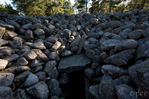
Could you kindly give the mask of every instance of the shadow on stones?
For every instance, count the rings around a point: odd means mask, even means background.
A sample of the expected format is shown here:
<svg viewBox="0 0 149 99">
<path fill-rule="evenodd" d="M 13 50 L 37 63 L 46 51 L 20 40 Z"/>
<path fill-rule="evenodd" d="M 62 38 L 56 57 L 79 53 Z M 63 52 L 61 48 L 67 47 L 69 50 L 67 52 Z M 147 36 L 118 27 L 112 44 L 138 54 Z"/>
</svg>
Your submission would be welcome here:
<svg viewBox="0 0 149 99">
<path fill-rule="evenodd" d="M 66 99 L 85 99 L 85 86 L 84 77 L 84 73 L 82 69 L 81 71 L 77 71 L 69 73 L 68 72 L 68 76 L 69 80 L 68 83 L 64 85 L 60 85 L 60 86 L 62 89 L 63 94 Z"/>
</svg>

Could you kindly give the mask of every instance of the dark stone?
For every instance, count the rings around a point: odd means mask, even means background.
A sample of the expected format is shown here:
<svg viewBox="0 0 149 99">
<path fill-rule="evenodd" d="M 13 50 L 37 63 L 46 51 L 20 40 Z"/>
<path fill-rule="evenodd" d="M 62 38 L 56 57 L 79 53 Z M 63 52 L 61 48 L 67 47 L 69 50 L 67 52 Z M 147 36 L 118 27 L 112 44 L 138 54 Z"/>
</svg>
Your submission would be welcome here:
<svg viewBox="0 0 149 99">
<path fill-rule="evenodd" d="M 104 62 L 108 64 L 112 64 L 115 65 L 120 66 L 128 64 L 129 61 L 134 57 L 135 49 L 128 49 L 130 50 L 126 50 L 113 55 L 105 59 Z"/>
<path fill-rule="evenodd" d="M 78 55 L 74 55 L 69 57 L 63 58 L 61 60 L 58 67 L 58 70 L 62 72 L 69 72 L 76 71 L 81 69 L 91 62 L 91 60 L 89 60 L 84 54 L 80 54 Z"/>
<path fill-rule="evenodd" d="M 9 87 L 4 86 L 0 86 L 0 98 L 3 99 L 12 99 L 12 89 Z"/>
<path fill-rule="evenodd" d="M 14 74 L 10 73 L 0 73 L 0 86 L 10 86 L 12 83 L 14 78 Z"/>
<path fill-rule="evenodd" d="M 137 99 L 136 92 L 133 88 L 125 84 L 120 85 L 116 86 L 116 91 L 118 99 Z"/>
<path fill-rule="evenodd" d="M 140 29 L 136 30 L 135 30 L 129 33 L 128 35 L 130 39 L 135 39 L 136 40 L 142 37 L 144 32 L 144 31 Z"/>
<path fill-rule="evenodd" d="M 25 57 L 21 57 L 21 59 L 20 57 L 16 63 L 17 66 L 24 66 L 28 64 L 28 62 Z"/>
<path fill-rule="evenodd" d="M 42 99 L 48 99 L 49 91 L 48 87 L 45 82 L 41 81 L 40 82 L 26 89 L 27 93 L 31 95 L 35 98 Z"/>
</svg>

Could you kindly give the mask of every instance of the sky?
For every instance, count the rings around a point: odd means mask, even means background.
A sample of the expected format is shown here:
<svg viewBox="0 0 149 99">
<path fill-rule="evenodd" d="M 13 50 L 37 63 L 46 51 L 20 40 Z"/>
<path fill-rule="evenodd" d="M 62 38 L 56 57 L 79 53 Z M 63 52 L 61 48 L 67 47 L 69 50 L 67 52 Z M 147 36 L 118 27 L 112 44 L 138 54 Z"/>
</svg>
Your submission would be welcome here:
<svg viewBox="0 0 149 99">
<path fill-rule="evenodd" d="M 0 4 L 5 4 L 5 2 L 9 4 L 11 3 L 11 0 L 0 0 Z M 74 3 L 74 0 L 70 0 L 73 6 Z"/>
</svg>

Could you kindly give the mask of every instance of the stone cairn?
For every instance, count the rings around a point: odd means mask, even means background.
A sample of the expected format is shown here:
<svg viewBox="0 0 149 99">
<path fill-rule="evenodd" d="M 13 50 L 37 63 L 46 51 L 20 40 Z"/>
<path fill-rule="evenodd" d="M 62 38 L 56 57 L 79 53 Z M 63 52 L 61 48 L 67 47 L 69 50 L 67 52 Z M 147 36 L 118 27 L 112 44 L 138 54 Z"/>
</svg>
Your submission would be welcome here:
<svg viewBox="0 0 149 99">
<path fill-rule="evenodd" d="M 149 99 L 149 11 L 135 9 L 124 13 L 120 12 L 102 14 L 96 12 L 92 14 L 82 14 L 70 15 L 58 13 L 53 16 L 46 16 L 28 17 L 13 15 L 5 13 L 0 13 L 0 99 L 65 99 L 65 95 L 62 88 L 60 86 L 69 82 L 68 75 L 70 72 L 74 72 L 82 70 L 84 71 L 85 85 L 86 99 Z"/>
</svg>

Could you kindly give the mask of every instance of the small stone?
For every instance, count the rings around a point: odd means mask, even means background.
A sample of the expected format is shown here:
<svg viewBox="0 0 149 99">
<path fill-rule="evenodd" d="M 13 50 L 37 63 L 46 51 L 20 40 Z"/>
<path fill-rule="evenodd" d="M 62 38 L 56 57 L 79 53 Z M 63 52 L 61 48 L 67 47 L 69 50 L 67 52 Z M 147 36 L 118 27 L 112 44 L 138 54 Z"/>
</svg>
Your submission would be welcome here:
<svg viewBox="0 0 149 99">
<path fill-rule="evenodd" d="M 91 18 L 90 21 L 91 24 L 94 25 L 98 24 L 98 19 L 96 18 Z"/>
<path fill-rule="evenodd" d="M 45 32 L 41 29 L 36 29 L 34 32 L 35 35 L 40 36 L 45 34 Z"/>
<path fill-rule="evenodd" d="M 37 54 L 33 51 L 29 51 L 24 53 L 25 57 L 29 60 L 34 60 L 37 56 Z"/>
<path fill-rule="evenodd" d="M 37 76 L 35 74 L 31 73 L 30 73 L 24 83 L 23 86 L 26 87 L 30 86 L 37 83 L 39 80 Z"/>
<path fill-rule="evenodd" d="M 57 62 L 55 61 L 50 61 L 46 63 L 44 70 L 47 74 L 48 73 L 57 65 Z"/>
<path fill-rule="evenodd" d="M 58 38 L 54 36 L 51 36 L 47 38 L 47 41 L 51 43 L 56 43 L 54 42 L 58 41 Z"/>
<path fill-rule="evenodd" d="M 100 98 L 99 97 L 99 93 L 98 95 L 99 89 L 99 85 L 93 85 L 89 87 L 89 91 L 92 96 L 96 99 Z"/>
<path fill-rule="evenodd" d="M 10 87 L 4 86 L 0 86 L 0 99 L 12 99 L 12 89 Z"/>
<path fill-rule="evenodd" d="M 73 54 L 71 51 L 67 50 L 60 55 L 65 56 L 69 56 Z"/>
<path fill-rule="evenodd" d="M 62 44 L 58 41 L 56 41 L 54 45 L 53 45 L 51 49 L 53 50 L 57 50 L 61 45 Z"/>
<path fill-rule="evenodd" d="M 111 64 L 115 65 L 120 66 L 128 64 L 129 61 L 134 57 L 135 49 L 128 49 L 130 50 L 126 50 L 113 55 L 105 59 L 104 62 L 107 64 Z"/>
<path fill-rule="evenodd" d="M 58 72 L 56 67 L 54 67 L 48 74 L 49 77 L 54 78 L 56 79 L 58 76 Z"/>
<path fill-rule="evenodd" d="M 7 45 L 9 42 L 0 38 L 0 46 Z"/>
<path fill-rule="evenodd" d="M 28 66 L 21 66 L 17 67 L 15 71 L 17 72 L 15 73 L 20 73 L 31 70 Z"/>
<path fill-rule="evenodd" d="M 65 73 L 61 75 L 59 80 L 60 86 L 62 84 L 63 85 L 68 83 L 69 79 L 67 74 Z"/>
<path fill-rule="evenodd" d="M 36 74 L 40 82 L 41 81 L 45 81 L 46 79 L 46 73 L 41 71 L 39 72 L 36 73 Z"/>
<path fill-rule="evenodd" d="M 137 41 L 136 41 L 132 39 L 127 39 L 120 42 L 120 43 L 116 45 L 114 50 L 117 52 L 118 51 L 120 51 L 128 49 L 132 49 L 136 48 L 138 44 Z"/>
<path fill-rule="evenodd" d="M 0 73 L 0 86 L 10 86 L 12 83 L 14 78 L 14 74 L 10 73 Z"/>
<path fill-rule="evenodd" d="M 120 21 L 110 21 L 109 23 L 108 21 L 108 26 L 113 28 L 117 28 L 121 26 L 121 25 Z"/>
<path fill-rule="evenodd" d="M 25 37 L 27 40 L 31 40 L 34 39 L 33 32 L 31 30 L 27 30 L 25 33 Z"/>
<path fill-rule="evenodd" d="M 0 38 L 2 38 L 5 32 L 5 28 L 1 27 L 0 28 Z"/>
<path fill-rule="evenodd" d="M 34 43 L 30 46 L 36 49 L 41 49 L 42 50 L 46 49 L 46 48 L 43 42 L 38 42 Z"/>
<path fill-rule="evenodd" d="M 51 52 L 49 56 L 49 58 L 55 60 L 59 61 L 60 59 L 57 53 L 55 52 Z"/>
<path fill-rule="evenodd" d="M 116 86 L 116 91 L 118 98 L 119 99 L 137 99 L 136 93 L 137 94 L 135 90 L 131 87 L 125 84 L 121 84 L 121 85 Z"/>
<path fill-rule="evenodd" d="M 28 62 L 25 57 L 21 57 L 21 59 L 20 57 L 16 63 L 17 66 L 24 66 L 28 64 Z"/>
<path fill-rule="evenodd" d="M 142 37 L 144 32 L 143 30 L 139 29 L 137 30 L 135 30 L 129 33 L 128 35 L 130 39 L 132 39 L 136 40 Z"/>
<path fill-rule="evenodd" d="M 26 89 L 27 93 L 31 95 L 36 98 L 41 99 L 48 99 L 49 91 L 48 87 L 45 82 L 41 81 L 40 82 Z"/>
<path fill-rule="evenodd" d="M 6 58 L 4 58 L 10 62 L 16 61 L 19 57 L 19 55 L 18 54 L 14 54 L 10 56 L 9 56 Z"/>
<path fill-rule="evenodd" d="M 71 31 L 68 29 L 64 29 L 63 31 L 64 35 L 68 38 L 70 38 L 71 34 Z"/>
<path fill-rule="evenodd" d="M 86 68 L 84 71 L 84 73 L 90 80 L 94 75 L 94 70 L 90 68 Z"/>
<path fill-rule="evenodd" d="M 85 51 L 85 55 L 89 58 L 94 58 L 95 54 L 95 51 L 90 49 Z"/>
<path fill-rule="evenodd" d="M 5 69 L 6 65 L 7 67 L 8 61 L 7 60 L 1 59 L 0 60 L 0 70 Z"/>
</svg>

